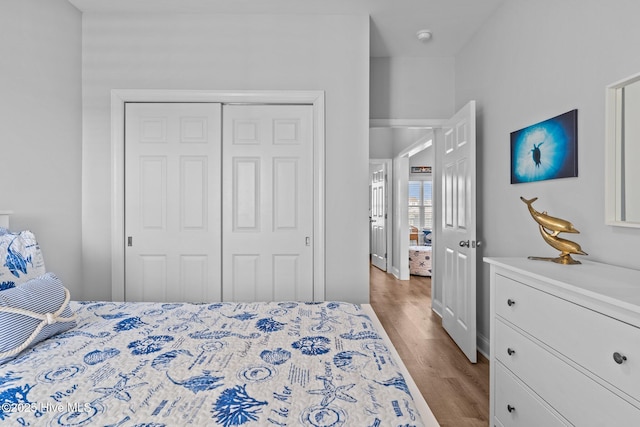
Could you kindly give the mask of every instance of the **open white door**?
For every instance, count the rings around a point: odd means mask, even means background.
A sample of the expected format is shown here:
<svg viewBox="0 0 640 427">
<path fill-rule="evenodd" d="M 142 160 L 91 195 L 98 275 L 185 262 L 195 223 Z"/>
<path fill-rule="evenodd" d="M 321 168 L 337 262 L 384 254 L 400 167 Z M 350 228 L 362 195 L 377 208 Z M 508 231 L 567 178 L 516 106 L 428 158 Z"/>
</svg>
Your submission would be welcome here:
<svg viewBox="0 0 640 427">
<path fill-rule="evenodd" d="M 443 326 L 472 363 L 477 362 L 476 323 L 476 163 L 475 101 L 471 101 L 443 126 L 444 143 L 436 148 L 436 159 L 439 160 L 442 191 L 438 192 L 438 206 L 442 206 L 442 217 L 440 223 L 439 251 L 442 255 L 439 272 L 443 285 Z"/>
<path fill-rule="evenodd" d="M 386 192 L 387 178 L 386 164 L 377 164 L 377 168 L 372 172 L 371 193 L 371 217 L 370 221 L 371 225 L 371 248 L 372 264 L 383 271 L 387 271 L 387 232 L 386 228 L 387 216 L 387 196 Z"/>
</svg>

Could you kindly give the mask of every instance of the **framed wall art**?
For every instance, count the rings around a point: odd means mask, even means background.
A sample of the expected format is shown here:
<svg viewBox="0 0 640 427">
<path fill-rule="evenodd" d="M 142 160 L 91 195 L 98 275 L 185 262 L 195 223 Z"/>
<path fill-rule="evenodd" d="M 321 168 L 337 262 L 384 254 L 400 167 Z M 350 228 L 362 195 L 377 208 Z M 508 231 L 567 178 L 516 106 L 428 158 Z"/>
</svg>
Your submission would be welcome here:
<svg viewBox="0 0 640 427">
<path fill-rule="evenodd" d="M 510 134 L 511 152 L 511 184 L 578 176 L 577 139 L 577 109 L 560 115 L 516 131 Z"/>
<path fill-rule="evenodd" d="M 426 173 L 430 174 L 432 171 L 432 170 L 431 166 L 411 166 L 411 173 Z"/>
</svg>

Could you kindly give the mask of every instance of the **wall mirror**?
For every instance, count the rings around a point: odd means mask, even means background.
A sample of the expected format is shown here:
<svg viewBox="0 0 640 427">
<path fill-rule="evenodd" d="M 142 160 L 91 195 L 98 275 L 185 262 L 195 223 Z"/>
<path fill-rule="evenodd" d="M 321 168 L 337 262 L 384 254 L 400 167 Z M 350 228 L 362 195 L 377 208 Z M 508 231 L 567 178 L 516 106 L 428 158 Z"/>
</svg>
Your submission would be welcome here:
<svg viewBox="0 0 640 427">
<path fill-rule="evenodd" d="M 610 225 L 640 228 L 640 73 L 608 86 L 606 92 L 606 119 L 605 190 L 606 222 Z"/>
</svg>

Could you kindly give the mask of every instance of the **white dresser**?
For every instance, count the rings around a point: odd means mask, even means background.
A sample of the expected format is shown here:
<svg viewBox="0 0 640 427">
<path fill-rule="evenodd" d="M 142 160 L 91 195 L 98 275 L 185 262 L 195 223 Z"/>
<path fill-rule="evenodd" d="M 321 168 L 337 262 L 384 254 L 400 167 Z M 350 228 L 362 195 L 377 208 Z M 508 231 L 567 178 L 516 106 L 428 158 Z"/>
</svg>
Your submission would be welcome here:
<svg viewBox="0 0 640 427">
<path fill-rule="evenodd" d="M 490 352 L 491 418 L 493 426 L 527 426 L 540 427 L 572 425 L 579 426 L 640 426 L 640 271 L 586 261 L 579 265 L 564 265 L 521 258 L 484 258 L 490 264 L 491 328 Z"/>
</svg>

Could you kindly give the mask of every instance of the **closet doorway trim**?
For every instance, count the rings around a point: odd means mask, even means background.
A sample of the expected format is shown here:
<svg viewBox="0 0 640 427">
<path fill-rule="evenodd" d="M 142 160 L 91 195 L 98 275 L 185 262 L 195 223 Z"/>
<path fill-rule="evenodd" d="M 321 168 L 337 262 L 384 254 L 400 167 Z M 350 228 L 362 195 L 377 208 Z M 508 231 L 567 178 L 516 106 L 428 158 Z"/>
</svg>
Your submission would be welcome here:
<svg viewBox="0 0 640 427">
<path fill-rule="evenodd" d="M 173 90 L 111 90 L 111 251 L 112 301 L 124 301 L 125 271 L 124 198 L 124 125 L 125 103 L 130 102 L 207 102 L 227 104 L 233 103 L 252 104 L 304 104 L 313 106 L 314 131 L 314 208 L 314 243 L 314 301 L 325 301 L 325 143 L 325 91 L 247 91 Z"/>
</svg>

